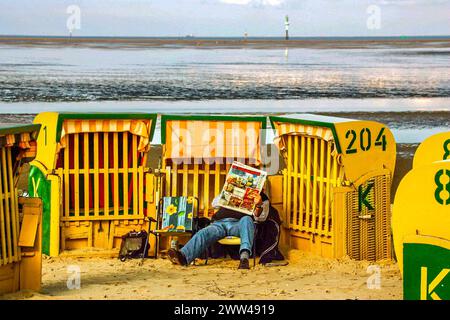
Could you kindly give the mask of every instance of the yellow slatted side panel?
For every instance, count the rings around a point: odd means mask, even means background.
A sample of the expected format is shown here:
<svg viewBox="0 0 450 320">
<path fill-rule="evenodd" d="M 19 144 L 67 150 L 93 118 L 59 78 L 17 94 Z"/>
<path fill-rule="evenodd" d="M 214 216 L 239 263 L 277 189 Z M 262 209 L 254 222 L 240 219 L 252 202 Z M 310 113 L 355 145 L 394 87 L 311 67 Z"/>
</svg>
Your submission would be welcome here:
<svg viewBox="0 0 450 320">
<path fill-rule="evenodd" d="M 4 148 L 0 148 L 0 227 L 0 265 L 5 265 L 19 261 L 21 257 L 20 250 L 17 243 L 18 239 L 19 218 L 18 207 L 16 200 L 17 191 L 14 182 L 13 167 L 14 165 L 12 157 L 11 148 L 6 147 Z"/>
<path fill-rule="evenodd" d="M 143 219 L 144 215 L 145 166 L 147 161 L 147 154 L 138 154 L 138 137 L 127 132 L 105 133 L 74 133 L 66 136 L 67 145 L 61 152 L 62 159 L 56 173 L 61 177 L 63 192 L 63 207 L 61 221 L 65 222 L 76 221 L 111 220 Z"/>
<path fill-rule="evenodd" d="M 347 210 L 348 214 L 346 218 L 346 247 L 347 253 L 352 259 L 374 261 L 388 259 L 392 258 L 390 230 L 390 220 L 391 216 L 389 208 L 390 206 L 390 192 L 389 187 L 391 183 L 389 175 L 382 175 L 370 179 L 361 186 L 362 190 L 366 190 L 372 185 L 370 191 L 364 199 L 373 206 L 373 209 L 367 207 L 359 202 L 359 190 L 347 193 Z"/>
<path fill-rule="evenodd" d="M 338 164 L 337 157 L 333 152 L 333 142 L 328 142 L 320 138 L 313 137 L 302 135 L 294 135 L 290 134 L 282 137 L 286 148 L 284 156 L 286 160 L 286 168 L 283 172 L 284 176 L 283 182 L 284 197 L 283 206 L 288 225 L 293 230 L 306 232 L 310 232 L 317 235 L 328 236 L 332 236 L 332 219 L 333 213 L 332 204 L 333 188 L 341 184 L 343 172 L 343 168 Z"/>
</svg>

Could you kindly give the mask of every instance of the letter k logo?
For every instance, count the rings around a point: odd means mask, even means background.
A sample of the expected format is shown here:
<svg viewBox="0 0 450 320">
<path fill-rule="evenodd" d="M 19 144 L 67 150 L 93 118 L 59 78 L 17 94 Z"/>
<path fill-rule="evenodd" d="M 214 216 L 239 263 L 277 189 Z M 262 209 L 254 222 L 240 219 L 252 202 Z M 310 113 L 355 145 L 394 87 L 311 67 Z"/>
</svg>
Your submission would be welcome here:
<svg viewBox="0 0 450 320">
<path fill-rule="evenodd" d="M 433 300 L 441 300 L 441 299 L 438 294 L 434 292 L 434 291 L 439 284 L 440 284 L 450 271 L 450 269 L 442 269 L 439 274 L 435 277 L 429 285 L 428 284 L 428 268 L 426 267 L 421 267 L 421 278 L 420 299 L 423 300 L 427 300 L 428 295 L 430 295 Z"/>
<path fill-rule="evenodd" d="M 365 206 L 369 209 L 367 210 L 374 210 L 374 208 L 367 198 L 370 192 L 374 187 L 374 183 L 372 182 L 373 183 L 369 183 L 366 189 L 364 191 L 363 185 L 359 186 L 358 191 L 358 208 L 359 212 L 362 212 L 363 206 Z"/>
</svg>

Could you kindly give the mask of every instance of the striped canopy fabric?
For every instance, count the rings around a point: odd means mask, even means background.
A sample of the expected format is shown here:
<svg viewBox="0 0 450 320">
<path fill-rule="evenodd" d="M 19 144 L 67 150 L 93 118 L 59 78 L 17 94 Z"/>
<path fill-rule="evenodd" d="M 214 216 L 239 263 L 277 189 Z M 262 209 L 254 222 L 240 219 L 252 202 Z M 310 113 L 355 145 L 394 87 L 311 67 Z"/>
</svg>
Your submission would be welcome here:
<svg viewBox="0 0 450 320">
<path fill-rule="evenodd" d="M 253 164 L 258 165 L 261 163 L 261 130 L 264 124 L 260 121 L 218 120 L 166 120 L 165 127 L 166 142 L 164 156 L 167 159 L 203 159 L 207 161 L 220 158 L 234 158 L 249 159 Z"/>
<path fill-rule="evenodd" d="M 31 133 L 21 133 L 19 134 L 12 134 L 0 135 L 0 147 L 11 147 L 17 144 L 21 149 L 28 149 L 32 147 L 30 143 L 32 140 L 30 134 Z"/>
<path fill-rule="evenodd" d="M 304 135 L 312 137 L 317 137 L 322 139 L 328 142 L 334 140 L 333 132 L 330 128 L 314 126 L 310 125 L 293 123 L 284 123 L 274 122 L 276 132 L 276 136 L 274 139 L 274 143 L 278 146 L 280 150 L 284 150 L 285 148 L 284 142 L 281 138 L 285 135 Z"/>
<path fill-rule="evenodd" d="M 152 120 L 127 120 L 105 119 L 99 120 L 65 120 L 62 127 L 60 143 L 60 148 L 65 148 L 67 142 L 65 138 L 68 134 L 83 133 L 108 132 L 129 132 L 140 137 L 138 144 L 138 151 L 143 152 L 148 152 L 150 148 Z"/>
</svg>

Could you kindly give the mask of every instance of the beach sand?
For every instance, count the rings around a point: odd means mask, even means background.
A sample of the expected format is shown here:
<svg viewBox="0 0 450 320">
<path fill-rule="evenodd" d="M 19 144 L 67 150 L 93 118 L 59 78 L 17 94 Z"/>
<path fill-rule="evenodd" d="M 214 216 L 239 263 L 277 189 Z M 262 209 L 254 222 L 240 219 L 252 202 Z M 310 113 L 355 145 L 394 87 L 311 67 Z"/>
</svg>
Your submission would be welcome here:
<svg viewBox="0 0 450 320">
<path fill-rule="evenodd" d="M 22 292 L 4 295 L 1 299 L 29 299 L 34 300 L 47 299 L 109 299 L 165 300 L 178 299 L 218 299 L 248 299 L 252 300 L 277 299 L 285 300 L 292 299 L 402 299 L 402 281 L 397 265 L 391 262 L 379 263 L 381 280 L 379 289 L 368 289 L 367 281 L 374 271 L 368 273 L 369 262 L 354 261 L 347 259 L 326 259 L 292 249 L 287 255 L 290 263 L 286 266 L 268 267 L 258 265 L 252 270 L 237 270 L 238 261 L 227 259 L 211 259 L 206 266 L 201 260 L 194 266 L 184 267 L 173 265 L 166 259 L 147 259 L 140 266 L 140 259 L 130 260 L 124 262 L 111 258 L 77 258 L 69 257 L 47 258 L 43 260 L 43 286 L 41 292 Z M 68 269 L 72 265 L 79 266 L 81 273 L 80 289 L 69 290 L 67 287 Z"/>
</svg>

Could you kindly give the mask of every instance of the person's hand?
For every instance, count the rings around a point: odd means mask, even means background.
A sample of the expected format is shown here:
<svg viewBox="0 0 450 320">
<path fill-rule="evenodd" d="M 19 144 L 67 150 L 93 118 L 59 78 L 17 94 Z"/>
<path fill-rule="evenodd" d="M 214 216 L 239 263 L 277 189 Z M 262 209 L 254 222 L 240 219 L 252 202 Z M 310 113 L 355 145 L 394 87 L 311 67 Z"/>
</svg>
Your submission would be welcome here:
<svg viewBox="0 0 450 320">
<path fill-rule="evenodd" d="M 262 198 L 260 194 L 258 194 L 258 195 L 254 197 L 255 205 L 256 205 L 254 215 L 257 217 L 259 217 L 262 212 L 262 207 L 261 207 L 263 200 L 262 202 Z"/>
</svg>

